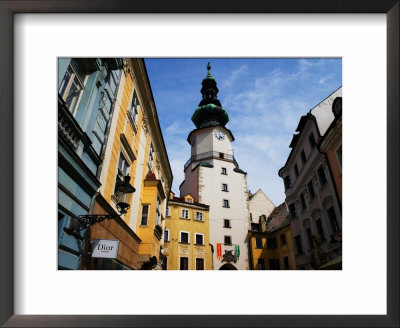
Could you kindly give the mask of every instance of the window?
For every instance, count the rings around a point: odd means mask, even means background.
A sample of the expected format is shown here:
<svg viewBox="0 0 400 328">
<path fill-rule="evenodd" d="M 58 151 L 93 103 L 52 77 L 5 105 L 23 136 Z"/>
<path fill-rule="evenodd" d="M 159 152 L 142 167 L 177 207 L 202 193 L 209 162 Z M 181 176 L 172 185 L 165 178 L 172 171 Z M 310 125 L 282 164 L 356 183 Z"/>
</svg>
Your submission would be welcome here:
<svg viewBox="0 0 400 328">
<path fill-rule="evenodd" d="M 112 100 L 107 92 L 103 91 L 101 94 L 96 120 L 92 131 L 94 138 L 91 139 L 93 143 L 92 144 L 93 147 L 100 156 L 106 136 L 106 132 L 110 118 L 111 114 L 112 106 Z"/>
<path fill-rule="evenodd" d="M 138 120 L 139 106 L 140 105 L 139 102 L 135 89 L 134 91 L 130 108 L 128 113 L 130 120 L 135 128 Z"/>
<path fill-rule="evenodd" d="M 129 165 L 125 157 L 122 153 L 120 153 L 119 158 L 117 173 L 114 190 L 114 194 L 116 194 L 117 190 L 117 186 L 118 182 L 120 182 L 124 181 L 124 177 L 128 174 L 129 169 Z"/>
<path fill-rule="evenodd" d="M 302 209 L 303 210 L 305 210 L 307 207 L 305 200 L 304 195 L 302 192 L 300 195 L 300 201 Z"/>
<path fill-rule="evenodd" d="M 148 166 L 148 171 L 151 172 L 152 172 L 153 163 L 154 157 L 154 151 L 153 146 L 154 145 L 150 144 L 150 148 L 149 150 L 147 166 Z"/>
<path fill-rule="evenodd" d="M 189 218 L 189 214 L 187 213 L 189 213 L 187 209 L 182 209 L 181 212 L 181 218 L 189 219 L 187 218 Z"/>
<path fill-rule="evenodd" d="M 302 150 L 300 154 L 301 159 L 303 166 L 305 164 L 306 160 L 306 158 L 304 150 Z"/>
<path fill-rule="evenodd" d="M 227 192 L 228 190 L 228 185 L 226 184 L 222 184 L 222 191 L 223 191 Z"/>
<path fill-rule="evenodd" d="M 143 226 L 147 226 L 148 224 L 149 209 L 150 205 L 142 205 L 142 211 L 141 220 L 141 224 L 139 225 Z"/>
<path fill-rule="evenodd" d="M 313 150 L 316 144 L 314 136 L 314 135 L 311 131 L 311 133 L 308 138 L 309 143 L 311 151 L 312 150 Z"/>
<path fill-rule="evenodd" d="M 228 219 L 224 219 L 224 228 L 231 228 L 230 224 L 230 220 Z"/>
<path fill-rule="evenodd" d="M 289 175 L 287 175 L 286 177 L 285 175 L 284 182 L 285 189 L 287 189 L 291 188 L 291 180 Z"/>
<path fill-rule="evenodd" d="M 161 201 L 159 197 L 157 197 L 156 204 L 156 225 L 160 225 L 161 221 Z"/>
<path fill-rule="evenodd" d="M 307 187 L 310 199 L 312 199 L 316 197 L 315 191 L 314 190 L 312 181 L 310 181 L 307 185 Z"/>
<path fill-rule="evenodd" d="M 200 245 L 203 246 L 204 244 L 204 235 L 202 234 L 197 234 L 196 232 L 195 237 L 195 243 L 196 245 Z"/>
<path fill-rule="evenodd" d="M 167 206 L 166 211 L 166 216 L 169 217 L 170 215 L 170 208 L 171 207 Z"/>
<path fill-rule="evenodd" d="M 224 244 L 227 245 L 232 245 L 231 236 L 224 236 Z"/>
<path fill-rule="evenodd" d="M 325 237 L 322 224 L 320 219 L 316 220 L 316 225 L 317 231 L 320 241 L 324 241 L 325 239 Z"/>
<path fill-rule="evenodd" d="M 192 203 L 192 199 L 188 198 L 186 200 L 187 203 Z"/>
<path fill-rule="evenodd" d="M 286 238 L 285 234 L 282 234 L 280 235 L 281 245 L 286 245 Z"/>
<path fill-rule="evenodd" d="M 269 259 L 269 266 L 270 270 L 280 270 L 280 268 L 279 259 Z"/>
<path fill-rule="evenodd" d="M 257 264 L 257 270 L 264 270 L 266 269 L 265 264 L 265 260 L 261 258 L 259 258 Z"/>
<path fill-rule="evenodd" d="M 223 159 L 224 158 L 224 154 L 223 153 L 219 153 L 219 158 Z"/>
<path fill-rule="evenodd" d="M 324 170 L 323 166 L 319 167 L 318 171 L 317 171 L 319 179 L 321 186 L 323 186 L 327 181 Z"/>
<path fill-rule="evenodd" d="M 338 149 L 336 151 L 337 158 L 341 168 L 342 166 L 342 145 L 340 145 Z"/>
<path fill-rule="evenodd" d="M 222 167 L 221 170 L 221 174 L 226 175 L 227 175 L 227 171 L 226 168 Z"/>
<path fill-rule="evenodd" d="M 330 207 L 327 211 L 330 223 L 332 230 L 333 233 L 335 233 L 339 231 L 340 230 L 339 227 L 335 212 L 333 207 Z"/>
<path fill-rule="evenodd" d="M 223 202 L 223 207 L 228 208 L 229 208 L 229 200 L 224 199 Z"/>
<path fill-rule="evenodd" d="M 188 257 L 180 257 L 180 270 L 188 270 Z"/>
<path fill-rule="evenodd" d="M 295 203 L 293 203 L 289 205 L 289 211 L 291 219 L 295 219 L 297 216 L 296 210 Z"/>
<path fill-rule="evenodd" d="M 86 75 L 80 68 L 78 63 L 76 59 L 71 59 L 70 63 L 62 81 L 59 90 L 59 94 L 64 101 L 66 106 L 73 115 L 75 115 L 78 104 L 79 97 L 84 87 L 85 79 Z"/>
<path fill-rule="evenodd" d="M 296 236 L 295 236 L 294 240 L 295 242 L 296 256 L 303 254 L 302 242 L 301 237 L 300 235 Z"/>
<path fill-rule="evenodd" d="M 290 269 L 289 262 L 289 260 L 287 256 L 286 256 L 283 258 L 284 262 L 284 266 L 285 270 L 286 270 Z"/>
<path fill-rule="evenodd" d="M 182 232 L 181 230 L 180 235 L 180 243 L 188 244 L 189 242 L 189 233 L 187 232 Z"/>
<path fill-rule="evenodd" d="M 204 259 L 202 258 L 196 258 L 196 270 L 204 270 Z"/>
<path fill-rule="evenodd" d="M 310 228 L 307 228 L 306 231 L 307 238 L 309 247 L 309 249 L 313 248 L 314 246 L 311 230 Z"/>
<path fill-rule="evenodd" d="M 165 229 L 164 234 L 164 242 L 169 242 L 169 229 Z"/>
<path fill-rule="evenodd" d="M 277 247 L 277 245 L 276 238 L 267 238 L 267 248 L 274 249 L 278 248 Z"/>
<path fill-rule="evenodd" d="M 297 164 L 295 164 L 294 167 L 295 176 L 298 177 L 299 176 L 299 172 Z"/>
<path fill-rule="evenodd" d="M 199 221 L 203 221 L 203 213 L 201 212 L 195 212 L 195 220 Z"/>
<path fill-rule="evenodd" d="M 256 248 L 263 248 L 262 238 L 257 237 L 256 240 Z"/>
</svg>

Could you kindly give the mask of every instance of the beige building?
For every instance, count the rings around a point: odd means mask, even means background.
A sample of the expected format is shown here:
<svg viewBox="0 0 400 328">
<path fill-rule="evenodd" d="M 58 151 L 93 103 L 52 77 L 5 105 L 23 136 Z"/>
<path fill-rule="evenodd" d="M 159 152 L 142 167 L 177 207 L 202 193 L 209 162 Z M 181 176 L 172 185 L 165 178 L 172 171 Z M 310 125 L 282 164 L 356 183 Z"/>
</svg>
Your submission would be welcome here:
<svg viewBox="0 0 400 328">
<path fill-rule="evenodd" d="M 251 223 L 257 223 L 259 222 L 259 218 L 263 215 L 267 217 L 268 217 L 271 212 L 275 209 L 275 205 L 272 202 L 265 194 L 260 188 L 256 193 L 252 194 L 249 193 L 249 207 L 250 217 Z"/>
<path fill-rule="evenodd" d="M 325 154 L 319 151 L 318 146 L 334 119 L 334 115 L 332 111 L 332 106 L 336 98 L 341 97 L 342 89 L 340 88 L 333 93 L 300 119 L 298 126 L 290 144 L 291 151 L 285 165 L 279 171 L 279 175 L 284 181 L 286 197 L 285 201 L 289 209 L 291 225 L 296 253 L 296 261 L 299 269 L 317 269 L 331 260 L 341 263 L 342 214 L 337 192 Z"/>
</svg>

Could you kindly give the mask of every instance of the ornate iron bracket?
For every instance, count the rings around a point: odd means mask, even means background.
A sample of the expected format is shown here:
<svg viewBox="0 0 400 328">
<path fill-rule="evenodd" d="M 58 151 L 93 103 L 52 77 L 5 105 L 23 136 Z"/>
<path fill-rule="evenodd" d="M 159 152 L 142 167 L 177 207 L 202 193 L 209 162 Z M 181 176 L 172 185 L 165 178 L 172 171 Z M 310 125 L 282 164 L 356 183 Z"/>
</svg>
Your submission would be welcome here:
<svg viewBox="0 0 400 328">
<path fill-rule="evenodd" d="M 105 220 L 120 218 L 120 216 L 118 215 L 81 215 L 78 220 L 78 222 L 79 226 L 83 229 L 86 229 L 93 225 L 97 223 L 99 223 Z"/>
</svg>

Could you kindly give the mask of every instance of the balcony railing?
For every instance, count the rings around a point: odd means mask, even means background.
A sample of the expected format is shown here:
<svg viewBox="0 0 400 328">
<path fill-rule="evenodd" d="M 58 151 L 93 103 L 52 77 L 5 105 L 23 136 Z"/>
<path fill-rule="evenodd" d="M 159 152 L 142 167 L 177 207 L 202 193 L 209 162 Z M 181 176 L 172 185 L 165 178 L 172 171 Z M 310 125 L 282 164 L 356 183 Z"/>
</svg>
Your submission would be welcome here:
<svg viewBox="0 0 400 328">
<path fill-rule="evenodd" d="M 219 152 L 215 151 L 209 151 L 211 152 L 207 152 L 195 155 L 190 157 L 188 161 L 184 164 L 184 169 L 186 169 L 191 163 L 209 159 L 222 159 L 220 160 L 230 161 L 234 163 L 236 168 L 238 168 L 239 167 L 233 155 Z"/>
</svg>

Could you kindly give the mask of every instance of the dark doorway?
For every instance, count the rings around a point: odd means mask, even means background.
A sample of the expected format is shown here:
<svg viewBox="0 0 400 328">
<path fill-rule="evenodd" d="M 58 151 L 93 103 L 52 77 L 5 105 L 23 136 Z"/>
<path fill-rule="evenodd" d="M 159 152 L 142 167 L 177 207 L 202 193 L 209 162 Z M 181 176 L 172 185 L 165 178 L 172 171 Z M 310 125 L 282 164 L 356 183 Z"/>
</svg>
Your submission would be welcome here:
<svg viewBox="0 0 400 328">
<path fill-rule="evenodd" d="M 233 265 L 231 263 L 227 263 L 225 264 L 222 266 L 221 266 L 219 270 L 237 270 L 237 268 Z"/>
</svg>

